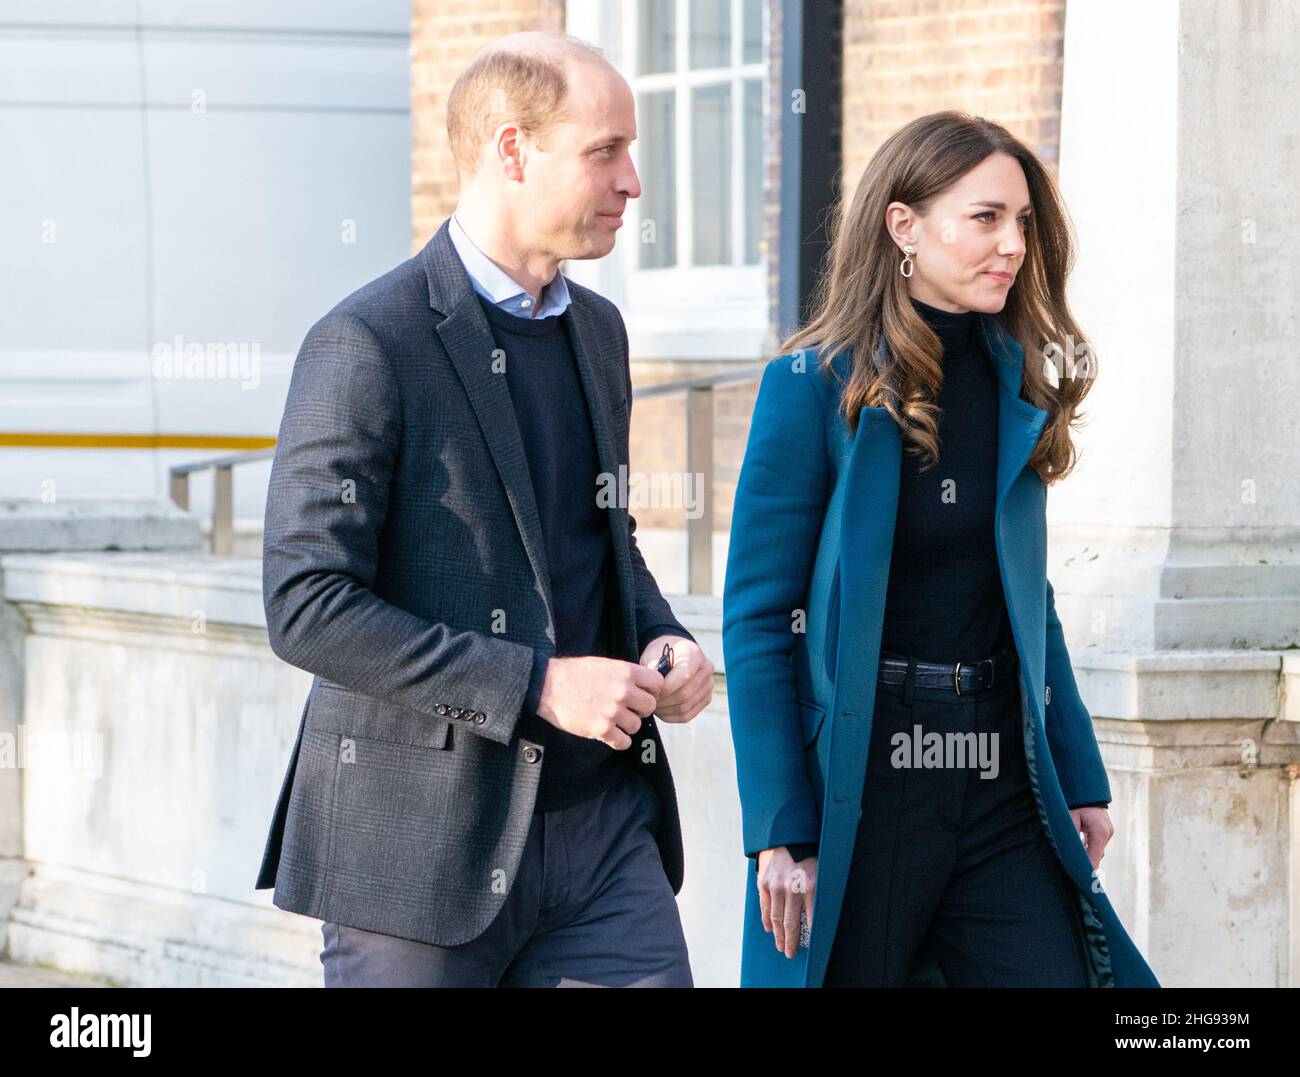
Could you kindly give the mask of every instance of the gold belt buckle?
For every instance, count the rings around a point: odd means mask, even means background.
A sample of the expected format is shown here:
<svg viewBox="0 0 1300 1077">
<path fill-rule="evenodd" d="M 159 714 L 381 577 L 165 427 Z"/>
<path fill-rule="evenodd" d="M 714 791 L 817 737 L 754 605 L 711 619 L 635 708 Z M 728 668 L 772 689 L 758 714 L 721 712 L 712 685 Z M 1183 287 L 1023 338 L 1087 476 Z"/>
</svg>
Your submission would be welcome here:
<svg viewBox="0 0 1300 1077">
<path fill-rule="evenodd" d="M 955 664 L 954 679 L 954 689 L 957 695 L 961 695 L 960 684 L 959 680 L 960 676 L 962 663 L 959 659 Z"/>
</svg>

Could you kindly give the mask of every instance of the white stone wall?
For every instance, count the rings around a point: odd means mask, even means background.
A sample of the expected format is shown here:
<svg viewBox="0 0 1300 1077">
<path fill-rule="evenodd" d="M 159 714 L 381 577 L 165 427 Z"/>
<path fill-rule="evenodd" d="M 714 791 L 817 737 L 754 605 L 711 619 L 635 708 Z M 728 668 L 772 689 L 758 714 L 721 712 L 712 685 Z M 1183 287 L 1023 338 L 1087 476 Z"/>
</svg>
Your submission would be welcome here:
<svg viewBox="0 0 1300 1077">
<path fill-rule="evenodd" d="M 9 0 L 0 7 L 0 212 L 5 238 L 0 254 L 0 433 L 276 436 L 293 359 L 308 328 L 342 297 L 408 257 L 410 226 L 409 3 L 405 0 L 184 0 Z M 60 496 L 165 496 L 167 467 L 227 453 L 231 449 L 2 447 L 0 496 L 41 497 L 50 486 Z M 258 360 L 255 378 L 155 377 L 154 348 L 174 348 L 178 335 L 184 345 L 232 345 Z M 261 520 L 269 463 L 237 472 L 235 516 Z M 194 480 L 191 508 L 206 512 L 212 481 L 204 475 Z"/>
<path fill-rule="evenodd" d="M 0 559 L 6 608 L 22 619 L 26 684 L 19 726 L 54 754 L 24 769 L 23 843 L 28 870 L 7 929 L 10 957 L 131 984 L 214 985 L 319 984 L 319 922 L 273 908 L 270 891 L 253 891 L 271 816 L 311 678 L 277 659 L 267 646 L 260 591 L 260 562 L 184 553 L 9 554 Z M 709 709 L 688 726 L 664 729 L 683 807 L 687 865 L 681 904 L 697 981 L 702 985 L 736 983 L 746 862 L 740 852 L 739 808 L 723 689 Z M 720 668 L 720 614 L 716 600 L 679 600 L 674 605 Z"/>
</svg>

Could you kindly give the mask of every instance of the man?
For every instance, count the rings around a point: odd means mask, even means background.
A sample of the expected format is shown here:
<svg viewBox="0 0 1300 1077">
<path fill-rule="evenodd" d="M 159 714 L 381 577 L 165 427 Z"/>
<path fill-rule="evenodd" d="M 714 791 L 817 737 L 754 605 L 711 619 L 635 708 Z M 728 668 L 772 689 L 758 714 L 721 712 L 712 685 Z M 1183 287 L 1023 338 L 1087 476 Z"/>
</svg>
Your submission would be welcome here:
<svg viewBox="0 0 1300 1077">
<path fill-rule="evenodd" d="M 713 667 L 665 602 L 637 547 L 628 507 L 597 496 L 627 462 L 631 385 L 626 331 L 614 305 L 556 272 L 563 258 L 599 258 L 612 250 L 626 200 L 640 195 L 628 145 L 636 137 L 633 94 L 598 51 L 563 35 L 528 33 L 501 39 L 478 54 L 448 96 L 448 132 L 462 187 L 458 207 L 420 254 L 346 298 L 309 331 L 294 368 L 269 488 L 264 541 L 264 601 L 273 652 L 316 676 L 277 805 L 257 888 L 275 887 L 276 906 L 323 919 L 325 985 L 693 985 L 675 898 L 683 880 L 681 835 L 673 783 L 654 719 L 689 722 L 711 699 Z M 654 668 L 667 643 L 675 661 L 665 676 Z"/>
</svg>

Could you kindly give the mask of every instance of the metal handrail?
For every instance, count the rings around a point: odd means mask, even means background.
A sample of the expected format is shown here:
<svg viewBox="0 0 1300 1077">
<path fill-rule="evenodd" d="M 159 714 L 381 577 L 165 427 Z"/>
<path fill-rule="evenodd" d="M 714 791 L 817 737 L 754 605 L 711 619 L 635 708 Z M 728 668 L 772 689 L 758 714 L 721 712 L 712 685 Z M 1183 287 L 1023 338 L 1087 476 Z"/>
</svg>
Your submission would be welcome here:
<svg viewBox="0 0 1300 1077">
<path fill-rule="evenodd" d="M 708 388 L 721 384 L 733 382 L 741 383 L 759 380 L 765 368 L 766 363 L 756 363 L 721 373 L 695 376 L 633 389 L 633 397 L 637 399 L 652 396 L 665 394 L 683 389 Z"/>
<path fill-rule="evenodd" d="M 233 516 L 233 468 L 238 465 L 273 458 L 275 448 L 264 448 L 171 467 L 169 471 L 169 494 L 173 502 L 184 511 L 189 510 L 189 476 L 194 472 L 214 469 L 211 539 L 211 552 L 218 556 L 232 556 L 234 547 Z"/>
<path fill-rule="evenodd" d="M 636 399 L 684 391 L 686 395 L 687 439 L 686 475 L 700 475 L 703 488 L 701 492 L 702 512 L 698 518 L 687 518 L 687 590 L 690 595 L 712 596 L 712 578 L 714 515 L 713 493 L 714 453 L 713 393 L 716 386 L 723 384 L 739 384 L 760 380 L 766 363 L 758 363 L 720 373 L 684 378 L 634 389 L 632 395 Z"/>
<path fill-rule="evenodd" d="M 712 595 L 713 478 L 714 458 L 713 390 L 719 385 L 748 383 L 760 380 L 766 364 L 758 363 L 718 373 L 688 377 L 633 389 L 633 400 L 686 392 L 687 440 L 687 475 L 701 475 L 703 510 L 698 518 L 687 520 L 688 593 L 695 595 Z M 212 554 L 231 557 L 234 545 L 233 520 L 233 468 L 239 465 L 274 458 L 274 448 L 267 448 L 174 466 L 169 469 L 169 493 L 174 503 L 184 510 L 189 509 L 189 475 L 212 468 L 214 474 L 211 538 Z"/>
</svg>

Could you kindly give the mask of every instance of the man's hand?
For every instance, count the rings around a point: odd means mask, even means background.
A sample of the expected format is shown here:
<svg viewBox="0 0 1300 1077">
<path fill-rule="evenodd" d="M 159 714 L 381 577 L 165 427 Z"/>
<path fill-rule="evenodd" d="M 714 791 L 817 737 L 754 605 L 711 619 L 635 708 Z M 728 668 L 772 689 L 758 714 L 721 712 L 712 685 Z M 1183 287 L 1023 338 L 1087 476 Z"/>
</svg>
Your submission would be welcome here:
<svg viewBox="0 0 1300 1077">
<path fill-rule="evenodd" d="M 1104 848 L 1115 832 L 1106 809 L 1098 807 L 1086 807 L 1069 811 L 1077 833 L 1082 831 L 1082 839 L 1094 870 L 1098 868 L 1104 853 Z"/>
<path fill-rule="evenodd" d="M 799 946 L 801 914 L 805 915 L 811 932 L 816 889 L 817 857 L 811 857 L 796 864 L 786 845 L 760 851 L 758 856 L 757 877 L 763 930 L 774 934 L 775 947 L 788 958 L 793 958 Z"/>
<path fill-rule="evenodd" d="M 666 679 L 653 669 L 622 660 L 591 656 L 549 659 L 538 708 L 538 715 L 558 728 L 577 736 L 598 740 L 620 751 L 631 747 L 633 735 L 640 731 L 643 719 L 654 712 Z"/>
<path fill-rule="evenodd" d="M 712 700 L 714 667 L 696 643 L 682 637 L 666 635 L 654 639 L 646 648 L 641 657 L 641 665 L 653 669 L 662 654 L 665 642 L 672 646 L 674 657 L 674 665 L 663 679 L 663 689 L 654 712 L 662 721 L 679 724 L 690 721 Z"/>
</svg>

